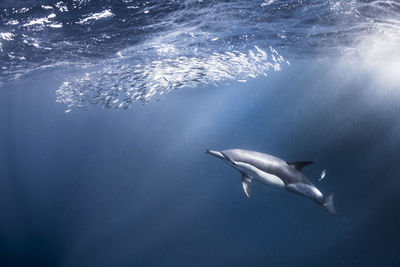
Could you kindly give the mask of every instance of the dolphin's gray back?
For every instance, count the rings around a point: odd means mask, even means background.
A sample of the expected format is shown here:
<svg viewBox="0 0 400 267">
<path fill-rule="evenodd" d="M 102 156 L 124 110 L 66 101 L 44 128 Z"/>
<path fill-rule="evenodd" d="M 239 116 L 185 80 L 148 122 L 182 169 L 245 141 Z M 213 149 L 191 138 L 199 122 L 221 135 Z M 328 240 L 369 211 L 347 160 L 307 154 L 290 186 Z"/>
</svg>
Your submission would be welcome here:
<svg viewBox="0 0 400 267">
<path fill-rule="evenodd" d="M 225 157 L 234 162 L 240 162 L 249 164 L 264 172 L 272 174 L 277 176 L 282 180 L 285 185 L 295 183 L 299 183 L 312 184 L 301 172 L 290 166 L 283 160 L 274 156 L 254 151 L 238 149 L 231 149 L 229 150 L 225 150 L 221 152 Z"/>
</svg>

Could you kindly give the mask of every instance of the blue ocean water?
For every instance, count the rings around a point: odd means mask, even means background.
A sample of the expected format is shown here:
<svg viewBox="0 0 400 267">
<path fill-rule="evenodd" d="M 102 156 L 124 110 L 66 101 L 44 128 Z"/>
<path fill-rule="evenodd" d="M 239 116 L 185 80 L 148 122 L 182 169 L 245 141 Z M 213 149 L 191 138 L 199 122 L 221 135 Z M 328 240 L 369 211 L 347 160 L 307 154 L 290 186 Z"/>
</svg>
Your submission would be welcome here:
<svg viewBox="0 0 400 267">
<path fill-rule="evenodd" d="M 188 1 L 0 1 L 0 265 L 5 266 L 399 266 L 400 180 L 400 63 L 400 3 L 396 1 Z M 335 191 L 336 217 L 311 201 L 294 194 L 254 183 L 252 197 L 248 200 L 242 189 L 240 173 L 222 162 L 204 153 L 205 149 L 222 149 L 241 148 L 268 153 L 289 161 L 312 160 L 314 164 L 304 168 L 304 173 L 325 195 Z M 320 174 L 325 168 L 327 177 L 318 182 Z"/>
</svg>

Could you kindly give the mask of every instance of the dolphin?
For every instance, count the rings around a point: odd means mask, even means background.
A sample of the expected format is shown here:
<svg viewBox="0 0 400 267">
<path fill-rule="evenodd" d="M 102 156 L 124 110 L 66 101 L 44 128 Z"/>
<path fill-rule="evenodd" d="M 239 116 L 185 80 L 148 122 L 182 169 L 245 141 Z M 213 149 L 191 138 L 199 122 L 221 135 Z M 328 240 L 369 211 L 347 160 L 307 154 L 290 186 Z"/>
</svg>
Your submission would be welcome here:
<svg viewBox="0 0 400 267">
<path fill-rule="evenodd" d="M 287 162 L 279 158 L 266 154 L 254 151 L 239 149 L 230 149 L 228 150 L 220 151 L 206 150 L 205 152 L 223 160 L 241 172 L 242 176 L 242 185 L 245 193 L 250 199 L 251 193 L 251 185 L 254 179 L 255 180 L 264 184 L 276 187 L 299 194 L 314 201 L 325 208 L 329 213 L 336 214 L 333 202 L 333 193 L 325 198 L 321 192 L 317 189 L 301 171 L 303 167 L 313 163 L 312 161 L 303 161 Z"/>
</svg>

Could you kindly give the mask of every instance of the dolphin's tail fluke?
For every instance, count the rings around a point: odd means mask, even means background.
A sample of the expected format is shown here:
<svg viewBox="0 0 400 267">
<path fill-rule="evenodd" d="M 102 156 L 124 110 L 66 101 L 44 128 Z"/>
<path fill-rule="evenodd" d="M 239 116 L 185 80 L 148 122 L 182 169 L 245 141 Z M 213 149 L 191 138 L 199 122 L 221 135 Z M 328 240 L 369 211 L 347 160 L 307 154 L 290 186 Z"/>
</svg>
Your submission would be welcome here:
<svg viewBox="0 0 400 267">
<path fill-rule="evenodd" d="M 336 214 L 336 212 L 333 201 L 334 195 L 334 193 L 333 193 L 329 195 L 325 200 L 324 204 L 323 204 L 327 211 L 332 214 Z"/>
</svg>

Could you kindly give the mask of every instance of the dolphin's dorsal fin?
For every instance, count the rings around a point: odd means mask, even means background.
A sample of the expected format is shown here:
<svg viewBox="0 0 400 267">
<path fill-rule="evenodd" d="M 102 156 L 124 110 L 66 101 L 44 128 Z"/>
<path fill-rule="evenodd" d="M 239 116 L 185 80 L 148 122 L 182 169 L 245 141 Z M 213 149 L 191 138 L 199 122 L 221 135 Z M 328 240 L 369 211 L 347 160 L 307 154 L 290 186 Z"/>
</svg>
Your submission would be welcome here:
<svg viewBox="0 0 400 267">
<path fill-rule="evenodd" d="M 293 167 L 299 171 L 301 171 L 303 167 L 313 163 L 312 161 L 295 161 L 293 162 L 287 162 L 287 164 Z"/>
<path fill-rule="evenodd" d="M 242 185 L 245 193 L 248 198 L 250 198 L 251 194 L 251 178 L 249 178 L 246 174 L 242 173 Z"/>
</svg>

